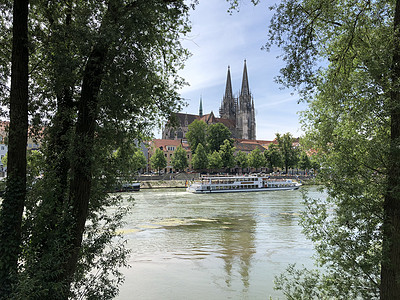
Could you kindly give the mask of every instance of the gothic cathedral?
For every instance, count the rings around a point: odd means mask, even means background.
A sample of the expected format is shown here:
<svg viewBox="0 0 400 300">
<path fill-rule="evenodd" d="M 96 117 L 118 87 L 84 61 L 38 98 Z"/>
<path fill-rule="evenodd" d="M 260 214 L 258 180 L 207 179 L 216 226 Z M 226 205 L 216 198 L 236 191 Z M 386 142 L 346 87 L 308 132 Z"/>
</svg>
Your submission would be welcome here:
<svg viewBox="0 0 400 300">
<path fill-rule="evenodd" d="M 247 71 L 246 60 L 245 60 L 242 80 L 242 84 L 239 96 L 239 98 L 235 98 L 232 92 L 232 88 L 230 71 L 230 67 L 228 66 L 227 78 L 225 92 L 219 112 L 222 119 L 228 119 L 235 123 L 235 129 L 233 133 L 234 137 L 241 139 L 256 140 L 256 130 L 255 115 L 254 100 L 250 92 Z"/>
<path fill-rule="evenodd" d="M 228 69 L 225 93 L 219 110 L 220 118 L 216 118 L 212 112 L 209 114 L 203 114 L 202 104 L 202 100 L 200 99 L 199 115 L 195 115 L 180 113 L 176 113 L 175 116 L 178 122 L 178 127 L 170 127 L 168 122 L 163 129 L 162 136 L 163 139 L 184 139 L 188 129 L 188 127 L 195 119 L 203 121 L 207 124 L 223 123 L 232 133 L 232 137 L 239 139 L 256 140 L 256 134 L 255 111 L 253 98 L 250 92 L 247 71 L 246 61 L 245 59 L 241 89 L 238 98 L 233 97 L 230 69 L 228 65 Z"/>
</svg>

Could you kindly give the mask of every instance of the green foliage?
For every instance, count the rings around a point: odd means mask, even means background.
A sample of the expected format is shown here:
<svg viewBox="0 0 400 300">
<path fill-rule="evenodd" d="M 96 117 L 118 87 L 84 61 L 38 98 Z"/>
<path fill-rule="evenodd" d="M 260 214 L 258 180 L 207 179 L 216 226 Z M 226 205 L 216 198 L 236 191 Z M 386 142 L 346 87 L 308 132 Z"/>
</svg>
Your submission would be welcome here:
<svg viewBox="0 0 400 300">
<path fill-rule="evenodd" d="M 207 135 L 206 137 L 208 149 L 209 152 L 212 153 L 215 151 L 219 151 L 221 146 L 224 142 L 225 140 L 230 139 L 231 135 L 231 133 L 227 127 L 224 124 L 220 123 L 215 123 L 217 124 L 212 124 L 207 127 Z"/>
<path fill-rule="evenodd" d="M 132 169 L 136 171 L 138 171 L 145 168 L 147 164 L 147 160 L 142 150 L 141 149 L 137 149 L 134 153 L 132 157 L 133 163 L 133 165 Z"/>
<path fill-rule="evenodd" d="M 283 167 L 283 160 L 282 155 L 277 145 L 271 143 L 266 151 L 264 151 L 264 155 L 266 159 L 267 164 L 270 169 L 272 169 L 275 167 Z"/>
<path fill-rule="evenodd" d="M 164 153 L 161 149 L 157 148 L 154 154 L 151 156 L 150 161 L 151 166 L 153 169 L 157 169 L 159 171 L 167 166 L 167 161 L 165 157 Z"/>
<path fill-rule="evenodd" d="M 206 150 L 202 144 L 198 144 L 195 154 L 192 157 L 192 168 L 196 170 L 202 170 L 207 169 L 208 165 L 208 158 Z"/>
<path fill-rule="evenodd" d="M 113 154 L 113 158 L 118 169 L 118 176 L 122 178 L 128 180 L 135 176 L 139 170 L 146 167 L 147 161 L 142 151 L 135 146 L 131 144 L 124 144 L 116 150 Z"/>
<path fill-rule="evenodd" d="M 241 168 L 247 168 L 248 166 L 248 161 L 247 154 L 241 151 L 238 151 L 235 157 L 236 164 Z"/>
<path fill-rule="evenodd" d="M 281 135 L 277 132 L 276 137 L 276 138 L 278 142 L 278 147 L 281 154 L 282 159 L 285 170 L 287 174 L 289 168 L 291 167 L 295 167 L 297 163 L 299 157 L 298 154 L 298 150 L 295 148 L 293 146 L 294 139 L 290 133 L 286 133 L 282 135 Z"/>
<path fill-rule="evenodd" d="M 266 165 L 266 161 L 264 156 L 260 149 L 258 148 L 257 148 L 253 150 L 248 154 L 248 163 L 249 167 L 256 168 L 256 169 L 262 167 Z"/>
<path fill-rule="evenodd" d="M 302 268 L 304 269 L 296 269 L 296 265 L 289 265 L 287 269 L 285 274 L 282 274 L 276 277 L 274 281 L 275 285 L 275 289 L 282 290 L 287 299 L 329 299 L 328 295 L 324 292 L 324 285 L 323 281 L 322 276 L 319 272 Z M 301 285 L 294 285 L 290 282 L 301 282 Z M 334 294 L 332 298 L 337 298 Z"/>
<path fill-rule="evenodd" d="M 112 0 L 108 1 L 77 1 L 72 4 L 68 1 L 30 2 L 29 28 L 30 98 L 29 108 L 34 130 L 42 129 L 41 118 L 46 122 L 46 131 L 40 133 L 44 138 L 43 160 L 42 169 L 38 168 L 40 157 L 34 156 L 33 170 L 43 172 L 42 178 L 35 180 L 27 196 L 22 227 L 22 245 L 15 245 L 22 250 L 18 258 L 19 267 L 13 295 L 14 299 L 56 299 L 79 298 L 80 291 L 85 291 L 82 297 L 108 299 L 115 296 L 121 280 L 116 268 L 126 262 L 126 250 L 113 242 L 114 223 L 105 210 L 105 206 L 118 205 L 120 199 L 110 199 L 107 193 L 114 185 L 123 168 L 120 163 L 112 154 L 114 150 L 120 148 L 128 167 L 132 162 L 132 172 L 137 170 L 131 149 L 121 149 L 150 134 L 153 126 L 181 107 L 182 100 L 176 91 L 185 83 L 177 74 L 189 53 L 180 45 L 181 37 L 189 31 L 188 6 L 182 1 L 128 1 Z M 11 40 L 11 6 L 7 5 L 0 17 L 0 24 L 2 52 L 0 56 L 1 82 L 10 82 L 9 75 Z M 1 99 L 8 99 L 7 88 L 3 83 L 0 88 Z M 9 183 L 14 185 L 26 190 L 21 182 Z M 100 270 L 101 277 L 93 276 Z M 8 227 L 9 232 L 17 231 Z"/>
<path fill-rule="evenodd" d="M 87 238 L 85 239 L 81 250 L 89 255 L 84 255 L 78 271 L 76 275 L 76 279 L 71 289 L 75 298 L 90 299 L 108 299 L 115 298 L 118 294 L 118 287 L 123 283 L 124 279 L 123 275 L 120 270 L 121 267 L 128 267 L 128 256 L 131 252 L 124 248 L 126 242 L 121 234 L 117 234 L 117 230 L 122 227 L 125 223 L 123 219 L 132 207 L 131 201 L 122 202 L 119 195 L 110 200 L 107 206 L 114 208 L 112 213 L 108 210 L 97 213 L 95 218 L 97 222 L 88 225 L 86 229 Z M 90 281 L 91 285 L 87 284 Z"/>
<path fill-rule="evenodd" d="M 310 159 L 305 151 L 301 151 L 300 156 L 298 163 L 298 167 L 303 170 L 307 170 L 311 168 L 312 166 Z"/>
<path fill-rule="evenodd" d="M 5 154 L 7 155 L 4 155 L 1 159 L 1 161 L 4 167 L 8 166 L 7 165 L 8 157 L 8 153 Z"/>
<path fill-rule="evenodd" d="M 221 146 L 219 152 L 221 157 L 222 163 L 222 167 L 229 168 L 231 168 L 235 166 L 235 156 L 234 158 L 235 147 L 232 146 L 232 141 L 227 139 L 226 139 Z"/>
<path fill-rule="evenodd" d="M 188 127 L 188 131 L 186 134 L 186 138 L 192 150 L 192 153 L 195 154 L 197 149 L 198 145 L 201 144 L 206 147 L 206 137 L 207 125 L 205 122 L 198 120 L 194 120 Z"/>
<path fill-rule="evenodd" d="M 33 151 L 28 151 L 27 156 L 27 187 L 31 189 L 32 186 L 37 180 L 39 176 L 43 175 L 44 169 L 44 157 L 42 152 L 35 150 L 31 150 Z"/>
<path fill-rule="evenodd" d="M 234 11 L 238 11 L 240 10 L 240 6 L 242 1 L 240 0 L 227 0 L 225 1 L 229 2 L 230 6 L 228 10 L 228 11 L 231 15 Z M 255 5 L 256 5 L 261 1 L 259 0 L 251 0 L 249 1 Z"/>
<path fill-rule="evenodd" d="M 223 164 L 221 156 L 219 152 L 218 151 L 214 151 L 213 153 L 208 154 L 208 165 L 210 169 L 217 170 L 222 168 Z"/>
<path fill-rule="evenodd" d="M 172 157 L 172 162 L 171 160 L 173 167 L 177 170 L 185 170 L 188 166 L 188 162 L 186 150 L 185 151 L 181 145 L 179 145 Z"/>
<path fill-rule="evenodd" d="M 397 255 L 399 247 L 398 240 L 399 228 L 392 225 L 398 222 L 398 207 L 389 205 L 399 202 L 399 175 L 393 166 L 398 170 L 398 154 L 399 140 L 396 136 L 398 115 L 399 45 L 397 34 L 399 21 L 395 7 L 400 1 L 331 1 L 313 0 L 295 1 L 289 0 L 274 6 L 275 14 L 271 21 L 269 46 L 276 44 L 284 49 L 286 65 L 279 80 L 287 86 L 298 87 L 303 101 L 308 101 L 309 107 L 302 115 L 308 149 L 316 149 L 312 160 L 320 165 L 319 180 L 326 188 L 329 196 L 325 202 L 305 197 L 305 211 L 302 222 L 305 233 L 315 244 L 319 266 L 323 267 L 323 274 L 308 272 L 302 279 L 297 272 L 289 271 L 289 276 L 277 286 L 289 297 L 306 298 L 313 294 L 316 298 L 359 299 L 393 299 L 399 297 L 399 283 L 391 280 L 399 274 L 400 267 L 396 260 L 389 260 Z M 303 289 L 306 287 L 316 287 L 313 291 Z"/>
</svg>

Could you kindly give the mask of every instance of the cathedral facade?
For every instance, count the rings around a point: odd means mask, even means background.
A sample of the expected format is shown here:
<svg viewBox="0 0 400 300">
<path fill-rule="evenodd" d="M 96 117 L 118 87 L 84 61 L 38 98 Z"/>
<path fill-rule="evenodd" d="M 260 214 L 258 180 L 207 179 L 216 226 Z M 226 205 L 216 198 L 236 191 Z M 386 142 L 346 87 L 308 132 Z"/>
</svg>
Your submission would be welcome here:
<svg viewBox="0 0 400 300">
<path fill-rule="evenodd" d="M 255 115 L 254 100 L 250 91 L 249 86 L 247 71 L 246 61 L 244 61 L 244 66 L 241 89 L 238 98 L 234 97 L 232 90 L 232 87 L 230 71 L 230 67 L 228 65 L 228 69 L 225 92 L 219 112 L 221 118 L 227 119 L 233 121 L 235 124 L 235 132 L 232 132 L 234 137 L 240 139 L 245 139 L 256 140 L 256 128 Z"/>
<path fill-rule="evenodd" d="M 181 113 L 177 113 L 176 115 L 178 126 L 172 127 L 167 124 L 163 129 L 162 136 L 163 139 L 184 139 L 187 131 L 188 131 L 188 125 L 196 119 L 201 120 L 208 124 L 222 123 L 230 129 L 233 138 L 241 139 L 256 140 L 256 128 L 255 115 L 254 100 L 249 88 L 249 84 L 247 72 L 246 60 L 245 59 L 241 89 L 238 97 L 235 97 L 232 90 L 232 84 L 230 71 L 230 67 L 228 66 L 227 78 L 226 82 L 225 91 L 219 110 L 220 117 L 216 118 L 212 112 L 209 114 L 203 115 L 202 104 L 202 100 L 200 99 L 199 115 L 190 115 Z"/>
</svg>

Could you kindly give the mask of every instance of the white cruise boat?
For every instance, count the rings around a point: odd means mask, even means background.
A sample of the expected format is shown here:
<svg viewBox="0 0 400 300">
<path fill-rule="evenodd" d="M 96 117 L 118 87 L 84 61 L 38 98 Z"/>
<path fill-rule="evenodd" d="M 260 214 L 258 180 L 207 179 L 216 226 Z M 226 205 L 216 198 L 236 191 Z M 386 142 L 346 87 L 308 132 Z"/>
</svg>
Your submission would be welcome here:
<svg viewBox="0 0 400 300">
<path fill-rule="evenodd" d="M 232 176 L 228 177 L 202 177 L 200 180 L 196 181 L 187 187 L 187 192 L 198 193 L 216 193 L 247 192 L 266 191 L 289 190 L 294 190 L 299 188 L 301 184 L 295 181 L 289 180 L 279 180 L 271 179 L 268 177 L 244 176 Z"/>
</svg>

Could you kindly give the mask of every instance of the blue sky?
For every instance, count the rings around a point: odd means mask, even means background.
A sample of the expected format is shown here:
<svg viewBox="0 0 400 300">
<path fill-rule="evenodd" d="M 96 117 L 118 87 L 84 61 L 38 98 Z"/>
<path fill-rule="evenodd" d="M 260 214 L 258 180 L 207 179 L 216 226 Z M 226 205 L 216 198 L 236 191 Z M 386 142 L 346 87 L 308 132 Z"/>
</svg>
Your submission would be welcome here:
<svg viewBox="0 0 400 300">
<path fill-rule="evenodd" d="M 182 112 L 192 114 L 198 114 L 200 96 L 203 101 L 203 112 L 209 114 L 212 110 L 218 118 L 219 109 L 225 89 L 228 64 L 231 70 L 233 93 L 237 96 L 240 91 L 244 61 L 246 59 L 250 89 L 253 95 L 256 109 L 256 133 L 257 139 L 268 140 L 274 139 L 276 133 L 284 133 L 289 132 L 296 137 L 302 135 L 297 112 L 306 109 L 305 104 L 297 104 L 298 97 L 292 90 L 284 89 L 274 81 L 284 63 L 276 57 L 281 53 L 281 49 L 273 49 L 269 52 L 260 49 L 267 41 L 267 36 L 269 20 L 272 14 L 268 7 L 273 1 L 264 1 L 255 7 L 248 1 L 242 1 L 239 12 L 228 13 L 229 4 L 224 0 L 200 0 L 199 5 L 191 13 L 192 31 L 182 44 L 190 50 L 192 55 L 186 63 L 185 69 L 179 74 L 191 85 L 183 88 L 180 92 L 188 105 Z"/>
</svg>

